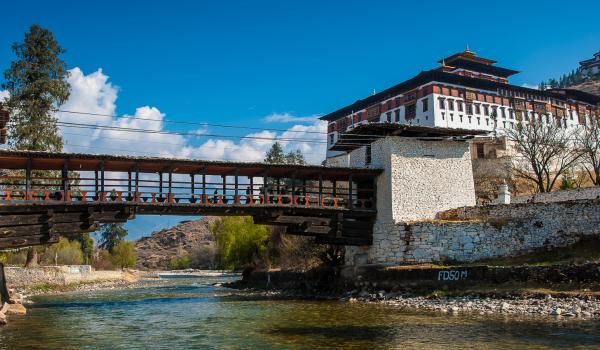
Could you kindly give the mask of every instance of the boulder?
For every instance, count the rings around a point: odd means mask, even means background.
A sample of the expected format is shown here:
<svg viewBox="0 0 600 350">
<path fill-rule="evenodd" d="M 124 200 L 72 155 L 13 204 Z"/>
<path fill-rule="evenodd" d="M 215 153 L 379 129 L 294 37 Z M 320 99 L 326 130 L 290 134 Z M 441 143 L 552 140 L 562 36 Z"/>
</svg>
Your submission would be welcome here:
<svg viewBox="0 0 600 350">
<path fill-rule="evenodd" d="M 7 315 L 25 315 L 27 311 L 25 307 L 21 304 L 9 304 L 8 310 L 6 312 Z"/>
</svg>

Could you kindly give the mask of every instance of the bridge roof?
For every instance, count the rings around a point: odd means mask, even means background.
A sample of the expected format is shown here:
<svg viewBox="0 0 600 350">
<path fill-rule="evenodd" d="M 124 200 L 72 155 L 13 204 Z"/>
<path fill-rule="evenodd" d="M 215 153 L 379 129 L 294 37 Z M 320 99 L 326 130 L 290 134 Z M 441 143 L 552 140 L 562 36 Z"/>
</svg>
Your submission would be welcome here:
<svg viewBox="0 0 600 350">
<path fill-rule="evenodd" d="M 73 153 L 0 150 L 0 169 L 26 169 L 30 159 L 32 170 L 62 170 L 66 162 L 69 170 L 78 171 L 89 171 L 100 170 L 103 165 L 105 171 L 135 171 L 136 167 L 142 173 L 170 172 L 177 174 L 192 174 L 223 175 L 232 176 L 234 175 L 260 177 L 266 172 L 269 177 L 289 177 L 294 173 L 297 178 L 306 179 L 318 179 L 320 174 L 325 179 L 341 179 L 351 174 L 355 178 L 371 178 L 381 173 L 384 169 L 337 167 L 330 167 L 311 165 L 270 164 L 259 162 L 240 162 L 199 160 L 155 157 L 138 157 Z"/>
</svg>

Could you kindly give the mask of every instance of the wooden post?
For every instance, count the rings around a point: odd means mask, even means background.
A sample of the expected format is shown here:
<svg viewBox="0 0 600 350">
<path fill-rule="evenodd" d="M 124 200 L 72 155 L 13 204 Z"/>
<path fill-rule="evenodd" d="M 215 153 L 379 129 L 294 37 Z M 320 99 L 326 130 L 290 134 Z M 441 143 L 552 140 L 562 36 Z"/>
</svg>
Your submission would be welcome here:
<svg viewBox="0 0 600 350">
<path fill-rule="evenodd" d="M 238 188 L 239 184 L 238 181 L 239 173 L 239 169 L 236 169 L 235 172 L 234 189 L 235 194 L 234 195 L 234 203 L 237 202 L 238 198 Z"/>
<path fill-rule="evenodd" d="M 269 200 L 268 189 L 267 174 L 267 170 L 265 170 L 263 174 L 263 204 L 268 204 Z"/>
<path fill-rule="evenodd" d="M 204 199 L 206 195 L 206 176 L 205 172 L 203 172 L 202 177 L 202 195 Z"/>
<path fill-rule="evenodd" d="M 172 173 L 171 169 L 169 169 L 168 178 L 168 201 L 171 201 L 172 197 Z"/>
<path fill-rule="evenodd" d="M 281 193 L 280 188 L 280 178 L 277 178 L 276 181 L 276 192 L 278 196 Z"/>
<path fill-rule="evenodd" d="M 295 205 L 296 204 L 294 200 L 295 196 L 295 184 L 296 178 L 296 174 L 295 170 L 292 174 L 292 178 L 291 193 L 291 205 Z"/>
<path fill-rule="evenodd" d="M 319 190 L 318 188 L 319 194 L 318 193 L 319 202 L 319 206 L 321 206 L 323 202 L 323 177 L 321 172 L 319 175 Z"/>
<path fill-rule="evenodd" d="M 139 165 L 136 164 L 135 173 L 135 189 L 136 201 L 139 194 Z"/>
<path fill-rule="evenodd" d="M 161 172 L 159 172 L 159 197 L 162 198 L 163 186 L 163 173 Z"/>
<path fill-rule="evenodd" d="M 132 175 L 131 171 L 128 171 L 128 197 L 131 197 L 131 193 L 132 185 L 131 183 L 132 179 Z"/>
<path fill-rule="evenodd" d="M 222 183 L 223 199 L 223 203 L 225 203 L 226 195 L 226 175 L 222 175 Z"/>
<path fill-rule="evenodd" d="M 351 172 L 349 175 L 349 182 L 348 189 L 349 187 L 348 202 L 348 208 L 352 209 L 353 207 L 353 178 Z"/>
<path fill-rule="evenodd" d="M 31 180 L 32 174 L 32 162 L 31 157 L 29 157 L 27 163 L 26 176 L 25 185 L 26 191 L 25 195 L 25 199 L 29 199 L 32 198 L 30 193 L 32 189 L 32 178 Z"/>
<path fill-rule="evenodd" d="M 68 160 L 65 160 L 63 165 L 62 174 L 62 183 L 63 197 L 63 201 L 67 202 L 67 193 L 69 189 L 68 186 L 69 185 L 68 180 Z"/>
<path fill-rule="evenodd" d="M 303 190 L 303 196 L 306 197 L 307 191 L 307 183 L 306 179 L 303 179 L 303 184 L 302 182 Z"/>
<path fill-rule="evenodd" d="M 193 198 L 195 195 L 195 176 L 192 172 L 192 174 L 190 174 L 191 188 L 191 197 Z"/>
<path fill-rule="evenodd" d="M 250 193 L 250 195 L 253 195 L 254 193 L 254 180 L 253 182 L 254 177 L 253 176 L 249 176 Z"/>
<path fill-rule="evenodd" d="M 99 186 L 99 178 L 98 170 L 95 170 L 94 173 L 94 191 L 96 194 L 96 196 L 98 196 Z"/>
<path fill-rule="evenodd" d="M 101 162 L 100 169 L 100 175 L 101 177 L 100 182 L 101 196 L 98 196 L 103 199 L 105 196 L 104 197 L 105 187 L 105 175 L 104 166 L 104 162 Z"/>
</svg>

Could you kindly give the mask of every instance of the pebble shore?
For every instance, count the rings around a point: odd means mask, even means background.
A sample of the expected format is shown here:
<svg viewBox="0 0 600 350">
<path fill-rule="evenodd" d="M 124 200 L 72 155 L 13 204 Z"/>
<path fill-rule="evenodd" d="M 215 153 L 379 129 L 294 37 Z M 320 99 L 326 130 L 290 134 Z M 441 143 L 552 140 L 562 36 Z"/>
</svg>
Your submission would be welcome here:
<svg viewBox="0 0 600 350">
<path fill-rule="evenodd" d="M 383 291 L 375 294 L 371 294 L 364 292 L 350 292 L 339 300 L 351 302 L 380 302 L 406 309 L 456 314 L 463 313 L 472 313 L 480 315 L 495 314 L 539 316 L 551 316 L 565 318 L 591 319 L 600 320 L 600 301 L 592 298 L 587 299 L 577 298 L 553 298 L 550 294 L 543 298 L 496 298 L 468 296 L 464 297 L 409 297 Z"/>
</svg>

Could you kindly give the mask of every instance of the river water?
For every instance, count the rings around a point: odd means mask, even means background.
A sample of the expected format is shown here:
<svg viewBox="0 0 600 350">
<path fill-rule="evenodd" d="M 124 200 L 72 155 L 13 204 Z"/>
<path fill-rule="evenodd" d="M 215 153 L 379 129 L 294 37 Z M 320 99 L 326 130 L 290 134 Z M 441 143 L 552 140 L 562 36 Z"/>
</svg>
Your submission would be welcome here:
<svg viewBox="0 0 600 350">
<path fill-rule="evenodd" d="M 349 303 L 334 301 L 275 301 L 211 285 L 234 277 L 203 277 L 190 279 L 175 279 L 156 285 L 133 289 L 70 293 L 57 296 L 36 297 L 26 316 L 11 316 L 8 325 L 0 329 L 0 349 L 261 349 L 305 349 L 328 348 L 381 349 L 397 348 L 408 349 L 550 349 L 567 348 L 600 349 L 600 321 L 563 321 L 551 319 L 539 320 L 476 316 L 458 316 L 400 311 L 396 307 L 372 303 Z"/>
</svg>

